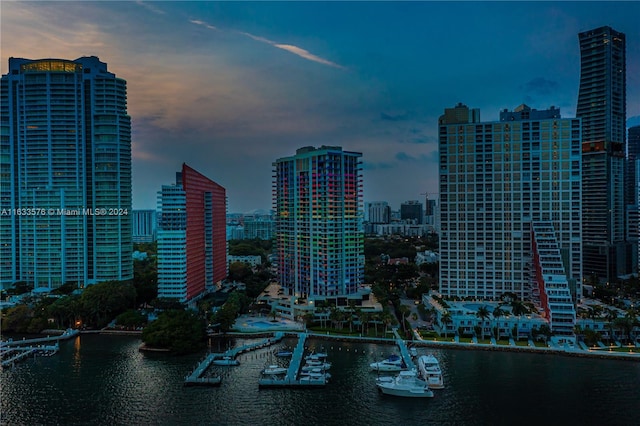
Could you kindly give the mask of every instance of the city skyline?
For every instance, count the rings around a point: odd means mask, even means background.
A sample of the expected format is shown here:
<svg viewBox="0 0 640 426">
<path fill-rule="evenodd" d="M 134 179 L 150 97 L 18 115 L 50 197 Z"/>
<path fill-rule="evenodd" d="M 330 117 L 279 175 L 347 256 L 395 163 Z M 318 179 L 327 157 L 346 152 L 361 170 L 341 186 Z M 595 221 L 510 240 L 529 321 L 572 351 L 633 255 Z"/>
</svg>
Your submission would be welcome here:
<svg viewBox="0 0 640 426">
<path fill-rule="evenodd" d="M 500 111 L 525 103 L 537 109 L 559 106 L 563 118 L 575 117 L 580 71 L 578 32 L 608 24 L 627 36 L 627 124 L 640 124 L 640 31 L 632 17 L 640 15 L 640 3 L 545 3 L 422 3 L 269 3 L 77 2 L 60 7 L 61 2 L 2 3 L 2 75 L 7 72 L 8 57 L 74 59 L 90 54 L 109 64 L 110 70 L 128 82 L 128 109 L 132 119 L 133 176 L 133 208 L 154 208 L 156 192 L 169 173 L 185 161 L 227 188 L 230 213 L 271 207 L 271 161 L 307 145 L 341 145 L 344 149 L 363 153 L 364 201 L 386 200 L 395 210 L 404 200 L 423 200 L 423 192 L 437 192 L 437 119 L 443 109 L 461 102 L 482 110 L 481 121 L 496 120 Z"/>
</svg>

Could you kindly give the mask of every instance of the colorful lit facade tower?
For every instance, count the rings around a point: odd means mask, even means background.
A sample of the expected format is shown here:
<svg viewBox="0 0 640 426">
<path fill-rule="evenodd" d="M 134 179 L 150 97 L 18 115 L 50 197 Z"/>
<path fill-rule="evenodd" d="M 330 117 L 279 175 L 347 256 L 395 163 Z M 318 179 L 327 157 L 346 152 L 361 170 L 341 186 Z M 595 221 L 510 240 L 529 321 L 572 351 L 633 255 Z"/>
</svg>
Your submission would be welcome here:
<svg viewBox="0 0 640 426">
<path fill-rule="evenodd" d="M 600 281 L 609 281 L 631 272 L 631 254 L 625 236 L 624 163 L 626 122 L 626 76 L 625 35 L 607 26 L 579 33 L 581 60 L 580 82 L 576 116 L 582 119 L 583 209 L 583 249 L 585 277 L 596 278 Z"/>
<path fill-rule="evenodd" d="M 75 60 L 51 59 L 36 60 L 9 58 L 9 72 L 2 76 L 0 126 L 0 209 L 10 214 L 0 216 L 0 284 L 5 286 L 23 280 L 34 287 L 55 288 L 65 283 L 75 283 L 80 286 L 111 280 L 133 279 L 131 207 L 131 121 L 127 111 L 126 81 L 107 71 L 107 65 L 95 57 L 83 57 Z"/>
<path fill-rule="evenodd" d="M 343 151 L 341 147 L 323 146 L 319 148 L 309 147 L 298 149 L 295 156 L 277 159 L 274 165 L 274 205 L 276 225 L 276 242 L 278 257 L 278 274 L 280 283 L 289 295 L 310 299 L 335 298 L 356 294 L 363 283 L 364 271 L 364 236 L 362 222 L 362 196 L 361 153 Z"/>
<path fill-rule="evenodd" d="M 183 163 L 182 171 L 177 174 L 176 185 L 164 185 L 158 195 L 158 297 L 171 298 L 184 302 L 191 302 L 200 298 L 217 283 L 223 280 L 227 275 L 226 214 L 226 190 L 221 186 Z"/>
<path fill-rule="evenodd" d="M 581 150 L 580 119 L 562 119 L 557 108 L 539 111 L 522 105 L 513 111 L 502 111 L 498 122 L 480 122 L 479 114 L 460 104 L 454 110 L 440 117 L 439 128 L 441 234 L 440 239 L 440 291 L 443 295 L 497 300 L 505 292 L 515 293 L 521 299 L 542 303 L 541 287 L 563 301 L 552 305 L 559 311 L 569 306 L 569 315 L 562 320 L 574 321 L 573 300 L 581 294 Z M 535 233 L 533 223 L 537 225 L 539 246 L 555 244 L 553 256 L 539 252 L 539 257 L 545 264 L 536 264 L 532 243 Z M 539 283 L 532 271 L 552 271 L 555 278 Z"/>
</svg>

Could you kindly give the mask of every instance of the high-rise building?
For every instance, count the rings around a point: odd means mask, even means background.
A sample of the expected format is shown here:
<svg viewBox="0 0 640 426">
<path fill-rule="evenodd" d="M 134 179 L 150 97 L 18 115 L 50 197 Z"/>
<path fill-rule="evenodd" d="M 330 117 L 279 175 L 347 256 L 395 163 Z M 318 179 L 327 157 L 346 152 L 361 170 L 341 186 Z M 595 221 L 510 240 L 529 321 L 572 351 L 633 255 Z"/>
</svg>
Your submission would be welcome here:
<svg viewBox="0 0 640 426">
<path fill-rule="evenodd" d="M 391 211 L 390 207 L 386 201 L 377 201 L 375 202 L 369 202 L 365 203 L 365 222 L 373 224 L 386 224 L 390 223 L 391 219 Z"/>
<path fill-rule="evenodd" d="M 80 286 L 111 280 L 127 280 L 133 278 L 131 212 L 131 121 L 127 111 L 126 81 L 107 71 L 107 65 L 95 57 L 83 57 L 75 60 L 49 59 L 33 60 L 10 57 L 8 73 L 1 79 L 0 151 L 0 210 L 7 213 L 0 216 L 0 284 L 5 286 L 21 280 L 35 287 L 55 288 L 65 283 L 76 283 Z"/>
<path fill-rule="evenodd" d="M 364 267 L 364 238 L 362 224 L 362 194 L 361 153 L 343 151 L 341 147 L 323 146 L 319 148 L 307 147 L 297 150 L 294 156 L 277 159 L 273 164 L 274 171 L 273 191 L 276 226 L 276 244 L 278 256 L 278 275 L 280 284 L 289 295 L 307 298 L 335 298 L 357 293 L 363 283 Z"/>
<path fill-rule="evenodd" d="M 632 263 L 631 268 L 632 272 L 638 272 L 638 255 L 640 252 L 638 249 L 638 244 L 640 240 L 639 229 L 639 199 L 638 195 L 640 187 L 639 183 L 640 179 L 639 167 L 640 161 L 640 126 L 633 126 L 628 129 L 626 165 L 625 170 L 625 195 L 626 217 L 626 238 L 632 252 L 631 259 Z"/>
<path fill-rule="evenodd" d="M 559 332 L 570 332 L 575 318 L 573 302 L 581 293 L 581 184 L 580 119 L 562 119 L 555 108 L 544 111 L 533 110 L 524 105 L 511 112 L 503 110 L 497 122 L 480 122 L 479 115 L 463 111 L 441 116 L 439 123 L 440 189 L 440 293 L 449 296 L 470 297 L 496 300 L 505 293 L 514 293 L 521 299 L 533 301 L 547 310 L 553 326 Z M 463 104 L 456 109 L 468 109 Z"/>
<path fill-rule="evenodd" d="M 133 210 L 132 219 L 132 239 L 134 243 L 148 243 L 156 241 L 156 210 Z"/>
<path fill-rule="evenodd" d="M 248 215 L 243 218 L 244 228 L 244 239 L 249 239 L 272 240 L 274 233 L 274 222 L 271 215 Z"/>
<path fill-rule="evenodd" d="M 400 210 L 400 214 L 401 220 L 410 222 L 416 224 L 422 224 L 424 215 L 423 204 L 416 200 L 412 200 L 401 203 Z"/>
<path fill-rule="evenodd" d="M 625 236 L 624 164 L 626 117 L 626 78 L 625 35 L 607 26 L 579 33 L 581 61 L 580 82 L 576 116 L 582 119 L 583 213 L 583 252 L 585 277 L 593 277 L 603 281 L 613 280 L 617 277 L 631 272 L 631 254 Z"/>
<path fill-rule="evenodd" d="M 226 213 L 226 192 L 224 188 L 183 163 L 181 172 L 177 173 L 175 185 L 164 185 L 158 195 L 158 229 L 157 233 L 158 245 L 157 259 L 158 263 L 158 297 L 177 299 L 182 302 L 191 302 L 196 300 L 227 276 Z"/>
</svg>

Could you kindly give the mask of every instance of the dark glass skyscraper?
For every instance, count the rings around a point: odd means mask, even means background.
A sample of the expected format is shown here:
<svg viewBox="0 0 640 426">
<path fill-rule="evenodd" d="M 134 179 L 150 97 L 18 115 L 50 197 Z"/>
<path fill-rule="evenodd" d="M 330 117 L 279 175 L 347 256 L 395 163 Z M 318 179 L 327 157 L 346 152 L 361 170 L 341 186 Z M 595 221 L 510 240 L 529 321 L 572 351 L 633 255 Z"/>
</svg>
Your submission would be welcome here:
<svg viewBox="0 0 640 426">
<path fill-rule="evenodd" d="M 580 85 L 576 116 L 582 119 L 583 205 L 583 241 L 584 277 L 597 277 L 601 281 L 614 279 L 618 276 L 630 273 L 630 255 L 625 238 L 624 168 L 626 107 L 625 35 L 608 27 L 600 27 L 579 34 L 581 61 Z"/>
<path fill-rule="evenodd" d="M 125 280 L 133 278 L 131 207 L 131 126 L 127 108 L 126 82 L 107 70 L 107 65 L 95 57 L 83 57 L 76 60 L 48 59 L 35 60 L 10 58 L 8 74 L 2 76 L 1 90 L 0 183 L 0 208 L 4 214 L 0 217 L 0 285 L 9 285 L 17 281 L 24 281 L 36 287 L 56 288 L 64 283 L 72 282 L 81 285 L 111 280 Z"/>
</svg>

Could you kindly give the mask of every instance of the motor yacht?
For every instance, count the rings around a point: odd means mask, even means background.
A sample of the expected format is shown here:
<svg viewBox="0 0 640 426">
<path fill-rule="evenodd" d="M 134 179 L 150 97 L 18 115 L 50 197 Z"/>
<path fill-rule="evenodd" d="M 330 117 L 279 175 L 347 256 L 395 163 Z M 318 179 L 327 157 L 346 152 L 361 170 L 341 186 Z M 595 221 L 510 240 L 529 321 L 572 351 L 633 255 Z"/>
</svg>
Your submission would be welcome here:
<svg viewBox="0 0 640 426">
<path fill-rule="evenodd" d="M 416 370 L 409 371 L 402 371 L 394 378 L 387 377 L 376 379 L 376 385 L 381 393 L 401 397 L 413 397 L 418 398 L 433 397 L 434 393 L 430 390 L 428 385 L 424 380 L 420 379 Z"/>
<path fill-rule="evenodd" d="M 434 355 L 430 354 L 428 355 L 423 355 L 418 358 L 418 366 L 420 373 L 422 377 L 428 384 L 430 388 L 435 389 L 440 389 L 444 388 L 443 377 L 442 372 L 437 359 Z"/>
<path fill-rule="evenodd" d="M 370 364 L 370 368 L 374 371 L 385 372 L 398 372 L 404 369 L 406 369 L 406 365 L 400 356 L 396 355 L 391 355 L 390 357 L 382 361 L 376 362 Z"/>
</svg>

